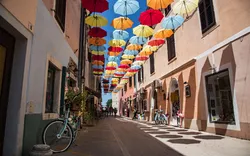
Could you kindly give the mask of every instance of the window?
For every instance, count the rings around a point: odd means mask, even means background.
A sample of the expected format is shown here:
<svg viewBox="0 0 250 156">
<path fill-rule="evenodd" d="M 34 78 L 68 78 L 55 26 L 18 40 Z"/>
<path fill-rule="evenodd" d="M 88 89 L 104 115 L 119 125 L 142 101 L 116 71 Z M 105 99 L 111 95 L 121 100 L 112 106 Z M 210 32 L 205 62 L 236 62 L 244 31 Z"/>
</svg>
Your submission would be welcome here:
<svg viewBox="0 0 250 156">
<path fill-rule="evenodd" d="M 126 93 L 127 89 L 127 82 L 124 86 L 124 90 Z"/>
<path fill-rule="evenodd" d="M 167 38 L 167 42 L 168 56 L 168 61 L 169 61 L 176 57 L 175 46 L 175 42 L 174 33 L 171 37 Z"/>
<path fill-rule="evenodd" d="M 150 57 L 150 74 L 153 74 L 155 71 L 155 67 L 154 62 L 155 64 L 154 59 L 154 54 L 151 54 Z"/>
<path fill-rule="evenodd" d="M 230 83 L 229 72 L 228 70 L 225 70 L 218 73 L 212 75 L 206 76 L 206 84 L 207 96 L 209 112 L 210 122 L 220 123 L 235 124 L 235 117 L 234 113 L 232 95 Z"/>
<path fill-rule="evenodd" d="M 134 84 L 134 88 L 136 85 L 136 75 L 134 75 L 134 80 L 133 78 Z"/>
<path fill-rule="evenodd" d="M 92 60 L 92 53 L 90 52 L 88 52 L 88 61 L 91 62 Z"/>
<path fill-rule="evenodd" d="M 138 72 L 138 82 L 141 82 L 141 68 Z"/>
<path fill-rule="evenodd" d="M 132 87 L 132 77 L 129 77 L 129 87 Z"/>
<path fill-rule="evenodd" d="M 55 18 L 57 21 L 63 32 L 65 29 L 65 20 L 66 4 L 66 0 L 56 0 L 55 14 Z"/>
<path fill-rule="evenodd" d="M 142 103 L 143 108 L 142 106 L 143 110 L 148 110 L 147 107 L 147 100 L 143 100 Z"/>
<path fill-rule="evenodd" d="M 141 80 L 143 83 L 144 79 L 144 69 L 142 65 L 141 67 Z"/>
<path fill-rule="evenodd" d="M 200 0 L 199 7 L 200 20 L 201 24 L 202 33 L 204 33 L 208 30 L 213 26 L 216 24 L 215 17 L 215 15 L 213 5 L 213 0 Z"/>
<path fill-rule="evenodd" d="M 165 16 L 167 16 L 171 10 L 171 5 L 172 4 L 168 5 L 168 7 L 164 9 L 165 13 Z"/>
<path fill-rule="evenodd" d="M 54 101 L 55 103 L 54 98 L 54 93 L 55 83 L 56 71 L 56 67 L 54 66 L 50 63 L 49 64 L 47 79 L 47 83 L 46 98 L 46 104 L 45 113 L 52 113 L 53 111 Z"/>
</svg>

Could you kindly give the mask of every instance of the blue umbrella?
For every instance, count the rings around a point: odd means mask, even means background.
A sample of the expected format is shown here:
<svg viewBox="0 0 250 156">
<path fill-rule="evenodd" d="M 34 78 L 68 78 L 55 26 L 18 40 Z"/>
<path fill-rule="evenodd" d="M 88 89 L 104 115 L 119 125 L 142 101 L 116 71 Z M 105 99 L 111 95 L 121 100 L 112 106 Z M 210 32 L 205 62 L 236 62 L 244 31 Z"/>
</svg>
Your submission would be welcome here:
<svg viewBox="0 0 250 156">
<path fill-rule="evenodd" d="M 138 51 L 136 50 L 130 50 L 126 49 L 125 51 L 124 49 L 124 54 L 129 55 L 137 55 L 138 53 Z"/>
<path fill-rule="evenodd" d="M 91 50 L 98 51 L 103 51 L 107 49 L 103 46 L 99 46 L 91 45 L 90 48 Z"/>
<path fill-rule="evenodd" d="M 129 33 L 127 31 L 121 30 L 117 30 L 113 31 L 113 38 L 115 39 L 124 40 L 128 38 L 129 38 Z"/>
<path fill-rule="evenodd" d="M 119 15 L 125 16 L 133 14 L 137 11 L 139 10 L 140 6 L 139 7 L 139 2 L 138 2 L 135 0 L 119 0 L 115 3 L 114 8 L 114 12 L 117 14 L 121 14 Z"/>
<path fill-rule="evenodd" d="M 136 70 L 138 70 L 142 67 L 139 65 L 133 65 L 129 68 Z"/>
<path fill-rule="evenodd" d="M 103 69 L 103 66 L 99 65 L 93 65 L 92 68 L 97 69 Z"/>
<path fill-rule="evenodd" d="M 109 56 L 108 61 L 117 62 L 118 60 L 119 59 L 115 56 Z"/>
<path fill-rule="evenodd" d="M 130 38 L 129 42 L 132 44 L 145 44 L 147 41 L 148 40 L 144 37 L 142 37 L 134 36 Z"/>
<path fill-rule="evenodd" d="M 170 29 L 173 30 L 179 27 L 183 24 L 184 20 L 184 19 L 183 17 L 179 15 L 174 15 L 176 16 L 172 16 L 166 17 L 164 18 L 161 24 L 162 24 L 162 28 L 166 29 Z"/>
</svg>

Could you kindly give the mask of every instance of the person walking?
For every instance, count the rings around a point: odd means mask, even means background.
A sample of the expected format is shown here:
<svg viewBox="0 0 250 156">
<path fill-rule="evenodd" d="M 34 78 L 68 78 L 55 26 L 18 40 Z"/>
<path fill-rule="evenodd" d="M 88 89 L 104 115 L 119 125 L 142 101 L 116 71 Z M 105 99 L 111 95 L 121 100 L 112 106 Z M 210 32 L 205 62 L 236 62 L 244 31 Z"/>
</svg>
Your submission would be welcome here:
<svg viewBox="0 0 250 156">
<path fill-rule="evenodd" d="M 117 112 L 117 108 L 114 108 L 114 116 L 116 117 Z"/>
</svg>

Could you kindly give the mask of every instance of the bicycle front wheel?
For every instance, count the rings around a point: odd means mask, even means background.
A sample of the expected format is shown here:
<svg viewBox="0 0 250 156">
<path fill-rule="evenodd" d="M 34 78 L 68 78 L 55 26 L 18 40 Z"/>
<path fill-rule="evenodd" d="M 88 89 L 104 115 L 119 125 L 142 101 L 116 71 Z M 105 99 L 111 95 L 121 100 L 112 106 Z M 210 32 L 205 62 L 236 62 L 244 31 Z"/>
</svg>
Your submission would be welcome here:
<svg viewBox="0 0 250 156">
<path fill-rule="evenodd" d="M 55 120 L 57 121 L 53 121 L 46 126 L 43 132 L 43 143 L 50 146 L 51 150 L 55 153 L 58 153 L 66 151 L 70 146 L 72 144 L 73 138 L 73 132 L 71 127 L 63 121 L 61 120 Z"/>
</svg>

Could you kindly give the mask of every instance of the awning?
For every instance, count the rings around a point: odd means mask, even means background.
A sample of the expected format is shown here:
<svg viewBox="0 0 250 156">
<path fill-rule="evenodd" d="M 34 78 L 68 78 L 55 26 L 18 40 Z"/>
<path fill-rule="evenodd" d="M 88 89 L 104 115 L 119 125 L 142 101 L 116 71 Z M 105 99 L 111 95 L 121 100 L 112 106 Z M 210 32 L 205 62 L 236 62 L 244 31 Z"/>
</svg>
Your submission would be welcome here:
<svg viewBox="0 0 250 156">
<path fill-rule="evenodd" d="M 88 86 L 85 86 L 85 90 L 86 90 L 91 94 L 97 97 L 97 98 L 101 98 L 101 93 L 96 91 L 92 89 L 87 87 Z"/>
</svg>

